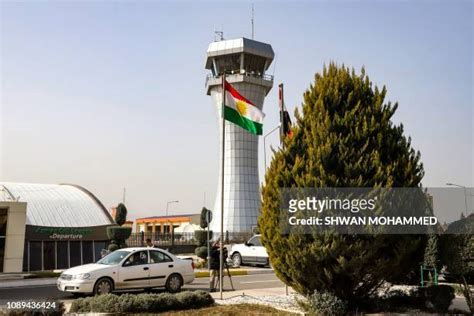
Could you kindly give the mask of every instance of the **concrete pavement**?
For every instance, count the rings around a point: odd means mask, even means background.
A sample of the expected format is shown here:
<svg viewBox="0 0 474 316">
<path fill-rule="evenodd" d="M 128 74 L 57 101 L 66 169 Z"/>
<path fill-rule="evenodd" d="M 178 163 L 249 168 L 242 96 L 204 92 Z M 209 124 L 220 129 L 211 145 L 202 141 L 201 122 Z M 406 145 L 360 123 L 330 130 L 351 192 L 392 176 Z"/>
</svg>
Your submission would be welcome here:
<svg viewBox="0 0 474 316">
<path fill-rule="evenodd" d="M 0 285 L 0 289 L 14 288 L 19 287 L 32 287 L 40 285 L 55 285 L 57 278 L 44 278 L 24 279 L 16 275 L 12 277 L 8 277 L 3 275 L 1 279 Z M 257 268 L 250 267 L 246 268 L 241 268 L 229 269 L 231 276 L 246 275 L 271 274 L 275 274 L 274 273 L 273 269 L 267 268 Z M 195 270 L 195 277 L 198 278 L 209 277 L 209 270 Z M 228 272 L 225 272 L 226 277 Z"/>
<path fill-rule="evenodd" d="M 46 285 L 39 284 L 27 287 L 22 287 L 6 288 L 0 289 L 0 305 L 4 305 L 8 301 L 16 300 L 41 299 L 74 299 L 71 294 L 62 292 L 57 289 L 55 284 L 51 285 L 46 284 Z M 283 286 L 280 280 L 278 280 L 274 274 L 262 274 L 259 275 L 232 276 L 232 279 L 234 287 L 238 291 L 254 289 L 262 289 Z M 196 278 L 192 284 L 186 285 L 182 288 L 185 290 L 199 290 L 209 290 L 209 277 L 203 277 L 201 278 Z M 231 290 L 230 282 L 228 277 L 224 277 L 224 288 L 227 292 Z M 158 293 L 164 291 L 159 289 L 152 291 Z M 135 292 L 143 292 L 142 290 L 132 291 Z"/>
<path fill-rule="evenodd" d="M 68 309 L 74 298 L 71 294 L 58 291 L 55 285 L 34 285 L 36 286 L 24 287 L 6 288 L 0 289 L 0 306 L 5 306 L 7 302 L 31 300 L 42 301 L 51 301 L 54 299 L 62 300 L 66 305 Z M 231 291 L 230 281 L 228 277 L 224 278 L 225 297 L 229 297 L 243 294 L 247 295 L 259 295 L 265 291 L 278 292 L 275 288 L 280 287 L 284 290 L 284 285 L 277 279 L 275 275 L 266 273 L 267 274 L 253 275 L 232 276 L 232 279 L 235 291 Z M 193 284 L 185 285 L 183 290 L 209 290 L 209 277 L 196 278 Z M 219 292 L 211 294 L 217 299 L 219 298 Z M 163 290 L 153 290 L 154 293 L 164 292 Z M 135 293 L 142 293 L 142 290 L 132 291 Z"/>
<path fill-rule="evenodd" d="M 56 284 L 56 282 L 57 278 L 38 278 L 34 279 L 26 279 L 6 280 L 2 280 L 0 284 L 0 289 L 8 289 L 20 287 L 32 287 L 39 286 L 52 285 Z"/>
<path fill-rule="evenodd" d="M 218 304 L 230 304 L 242 302 L 256 302 L 274 306 L 278 303 L 283 310 L 288 306 L 290 301 L 294 301 L 293 295 L 295 295 L 294 291 L 290 288 L 287 297 L 284 284 L 273 274 L 265 274 L 232 276 L 232 279 L 235 290 L 231 290 L 230 281 L 228 277 L 224 277 L 224 285 L 223 300 L 220 300 L 220 293 L 216 292 L 211 294 Z M 5 306 L 7 302 L 30 300 L 32 299 L 38 301 L 50 301 L 54 299 L 58 299 L 64 302 L 68 309 L 74 298 L 71 294 L 58 291 L 55 285 L 45 285 L 37 284 L 29 287 L 24 287 L 6 288 L 0 289 L 0 306 Z M 209 290 L 209 277 L 196 278 L 193 283 L 184 287 L 183 290 Z M 463 297 L 457 296 L 453 301 L 451 309 L 455 308 L 463 310 L 468 310 L 467 305 Z M 27 281 L 34 281 L 38 282 L 42 279 L 33 279 Z M 163 290 L 152 290 L 157 293 L 163 292 Z M 139 293 L 144 292 L 140 290 L 134 292 Z"/>
</svg>

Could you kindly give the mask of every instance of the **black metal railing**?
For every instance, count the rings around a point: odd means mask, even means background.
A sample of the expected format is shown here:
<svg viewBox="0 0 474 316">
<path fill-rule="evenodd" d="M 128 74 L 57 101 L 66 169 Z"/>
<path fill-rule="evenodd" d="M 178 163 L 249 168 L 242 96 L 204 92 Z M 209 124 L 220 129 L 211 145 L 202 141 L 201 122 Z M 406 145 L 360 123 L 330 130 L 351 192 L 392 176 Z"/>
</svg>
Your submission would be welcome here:
<svg viewBox="0 0 474 316">
<path fill-rule="evenodd" d="M 194 233 L 171 233 L 149 232 L 141 232 L 137 233 L 132 233 L 128 240 L 126 242 L 128 246 L 145 246 L 147 239 L 151 240 L 152 244 L 158 247 L 168 247 L 176 245 L 192 245 L 196 243 L 194 239 Z"/>
<path fill-rule="evenodd" d="M 233 72 L 231 71 L 226 71 L 226 75 L 240 74 L 241 75 L 262 79 L 268 81 L 272 81 L 274 80 L 274 76 L 263 73 L 265 74 L 263 74 L 255 72 L 249 72 L 241 73 L 240 70 L 237 70 Z M 211 73 L 206 76 L 205 85 L 206 87 L 207 85 L 209 80 L 212 79 L 217 79 L 221 77 L 221 75 L 215 75 Z"/>
<path fill-rule="evenodd" d="M 195 238 L 194 232 L 185 232 L 181 233 L 175 232 L 168 233 L 156 232 L 140 232 L 136 233 L 132 233 L 126 242 L 127 246 L 132 247 L 138 247 L 145 246 L 149 238 L 154 246 L 161 248 L 172 248 L 176 246 L 197 245 L 198 242 Z M 224 232 L 224 244 L 244 243 L 254 235 L 250 232 Z M 218 233 L 213 233 L 212 239 L 216 240 L 220 237 Z"/>
</svg>

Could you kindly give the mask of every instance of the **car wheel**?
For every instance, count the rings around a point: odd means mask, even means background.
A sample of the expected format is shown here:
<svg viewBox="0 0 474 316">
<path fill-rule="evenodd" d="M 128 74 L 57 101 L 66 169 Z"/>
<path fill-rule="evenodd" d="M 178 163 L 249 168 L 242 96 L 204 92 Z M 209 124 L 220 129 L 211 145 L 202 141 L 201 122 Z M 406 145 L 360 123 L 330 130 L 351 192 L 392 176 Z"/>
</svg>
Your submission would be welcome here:
<svg viewBox="0 0 474 316">
<path fill-rule="evenodd" d="M 178 274 L 173 274 L 168 277 L 168 278 L 165 286 L 167 291 L 171 293 L 176 293 L 180 291 L 183 284 L 183 281 L 180 275 Z"/>
<path fill-rule="evenodd" d="M 102 278 L 97 281 L 94 287 L 94 294 L 97 295 L 107 294 L 112 292 L 113 290 L 113 284 L 111 280 L 107 278 Z"/>
<path fill-rule="evenodd" d="M 242 265 L 242 258 L 240 254 L 240 253 L 237 252 L 232 255 L 232 262 L 234 267 L 238 267 Z"/>
</svg>

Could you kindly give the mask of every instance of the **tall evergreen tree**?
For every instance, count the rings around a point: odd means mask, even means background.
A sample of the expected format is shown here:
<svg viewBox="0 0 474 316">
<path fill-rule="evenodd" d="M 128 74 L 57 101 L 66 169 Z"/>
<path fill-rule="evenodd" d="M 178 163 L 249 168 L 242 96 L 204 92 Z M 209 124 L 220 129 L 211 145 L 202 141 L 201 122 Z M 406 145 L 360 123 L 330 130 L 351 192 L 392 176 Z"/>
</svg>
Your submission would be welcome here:
<svg viewBox="0 0 474 316">
<path fill-rule="evenodd" d="M 295 111 L 296 122 L 292 138 L 286 139 L 283 148 L 276 151 L 265 178 L 265 184 L 262 189 L 262 213 L 258 221 L 263 241 L 273 266 L 279 278 L 302 294 L 310 294 L 315 290 L 330 292 L 354 305 L 361 298 L 367 297 L 386 280 L 390 281 L 402 278 L 423 260 L 423 245 L 420 237 L 408 235 L 376 235 L 296 234 L 282 235 L 280 229 L 280 217 L 281 187 L 418 187 L 424 174 L 419 152 L 412 148 L 410 138 L 405 138 L 402 124 L 396 126 L 391 120 L 397 108 L 397 104 L 385 103 L 386 89 L 374 87 L 363 69 L 360 75 L 346 67 L 330 63 L 328 67 L 324 67 L 323 74 L 315 74 L 315 81 L 304 94 L 302 113 Z"/>
<path fill-rule="evenodd" d="M 439 255 L 439 249 L 438 240 L 439 236 L 437 234 L 433 233 L 429 235 L 429 236 L 425 250 L 424 257 L 424 265 L 427 267 L 436 267 L 439 271 L 439 262 L 440 264 Z"/>
</svg>

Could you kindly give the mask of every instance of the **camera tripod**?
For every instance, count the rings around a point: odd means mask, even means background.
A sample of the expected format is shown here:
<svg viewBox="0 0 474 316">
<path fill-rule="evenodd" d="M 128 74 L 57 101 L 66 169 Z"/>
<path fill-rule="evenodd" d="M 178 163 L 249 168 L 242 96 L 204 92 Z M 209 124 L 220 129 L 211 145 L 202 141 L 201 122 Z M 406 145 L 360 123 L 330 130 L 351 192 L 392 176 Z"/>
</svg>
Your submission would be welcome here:
<svg viewBox="0 0 474 316">
<path fill-rule="evenodd" d="M 222 282 L 224 283 L 225 271 L 226 269 L 229 278 L 232 290 L 233 291 L 235 290 L 233 284 L 229 267 L 226 261 L 224 261 L 224 267 L 223 272 L 224 274 L 222 278 Z M 220 270 L 219 268 L 218 279 L 215 287 L 216 289 L 220 287 Z"/>
</svg>

